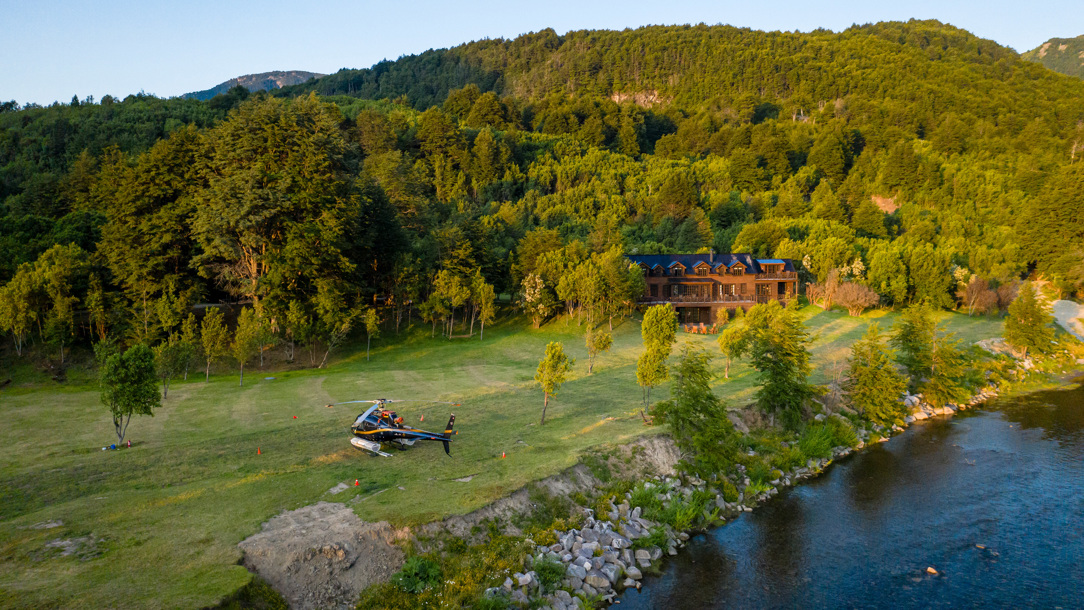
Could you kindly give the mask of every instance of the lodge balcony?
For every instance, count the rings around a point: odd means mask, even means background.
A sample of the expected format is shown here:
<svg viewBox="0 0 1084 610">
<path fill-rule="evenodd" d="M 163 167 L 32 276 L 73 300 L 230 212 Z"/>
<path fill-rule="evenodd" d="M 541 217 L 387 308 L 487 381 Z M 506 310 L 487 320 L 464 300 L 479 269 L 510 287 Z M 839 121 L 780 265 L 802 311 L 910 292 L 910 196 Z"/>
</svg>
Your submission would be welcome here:
<svg viewBox="0 0 1084 610">
<path fill-rule="evenodd" d="M 756 280 L 797 280 L 797 272 L 787 271 L 780 272 L 758 273 L 756 275 Z"/>
<path fill-rule="evenodd" d="M 678 295 L 666 297 L 658 296 L 644 296 L 640 298 L 640 303 L 647 304 L 654 304 L 669 303 L 675 305 L 698 304 L 721 304 L 744 305 L 763 304 L 773 300 L 777 300 L 784 305 L 794 298 L 794 294 L 789 293 L 776 297 L 768 295 L 717 295 L 713 296 L 703 295 Z"/>
</svg>

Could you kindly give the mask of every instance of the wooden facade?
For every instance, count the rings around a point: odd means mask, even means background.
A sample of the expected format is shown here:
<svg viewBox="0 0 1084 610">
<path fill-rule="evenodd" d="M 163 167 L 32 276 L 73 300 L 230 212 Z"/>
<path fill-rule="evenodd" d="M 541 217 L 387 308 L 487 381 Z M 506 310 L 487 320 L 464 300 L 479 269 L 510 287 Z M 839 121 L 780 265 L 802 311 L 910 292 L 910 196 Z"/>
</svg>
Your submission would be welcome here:
<svg viewBox="0 0 1084 610">
<path fill-rule="evenodd" d="M 642 268 L 646 282 L 646 288 L 640 302 L 648 305 L 666 303 L 674 307 L 682 324 L 716 324 L 719 310 L 724 308 L 731 310 L 740 307 L 746 310 L 756 304 L 776 300 L 784 304 L 797 297 L 797 274 L 790 259 L 757 259 L 747 254 L 708 254 L 649 255 L 626 255 L 631 262 Z"/>
</svg>

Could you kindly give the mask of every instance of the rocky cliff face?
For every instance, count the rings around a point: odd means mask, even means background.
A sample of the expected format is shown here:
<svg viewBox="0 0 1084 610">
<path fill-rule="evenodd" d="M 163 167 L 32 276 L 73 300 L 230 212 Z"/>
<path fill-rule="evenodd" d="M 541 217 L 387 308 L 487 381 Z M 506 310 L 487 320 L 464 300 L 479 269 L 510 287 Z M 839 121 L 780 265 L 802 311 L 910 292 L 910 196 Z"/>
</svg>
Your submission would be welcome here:
<svg viewBox="0 0 1084 610">
<path fill-rule="evenodd" d="M 303 83 L 313 78 L 321 78 L 323 74 L 297 70 L 293 71 L 276 71 L 242 76 L 232 79 L 206 90 L 186 94 L 180 97 L 192 99 L 206 100 L 223 93 L 236 86 L 242 86 L 250 91 L 271 90 Z"/>
<path fill-rule="evenodd" d="M 1036 48 L 1021 55 L 1025 59 L 1039 63 L 1050 69 L 1060 73 L 1079 78 L 1084 78 L 1084 36 L 1079 36 L 1075 38 L 1053 38 Z"/>
</svg>

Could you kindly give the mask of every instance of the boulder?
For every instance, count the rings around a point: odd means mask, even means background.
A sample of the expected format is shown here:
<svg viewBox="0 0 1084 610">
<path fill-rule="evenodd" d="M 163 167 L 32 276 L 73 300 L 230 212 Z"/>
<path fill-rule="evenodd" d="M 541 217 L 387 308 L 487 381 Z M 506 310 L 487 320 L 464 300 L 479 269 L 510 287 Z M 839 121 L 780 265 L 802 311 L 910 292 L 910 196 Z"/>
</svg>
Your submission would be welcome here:
<svg viewBox="0 0 1084 610">
<path fill-rule="evenodd" d="M 584 529 L 581 533 L 584 543 L 585 544 L 599 541 L 599 534 L 596 530 L 592 529 Z"/>
<path fill-rule="evenodd" d="M 535 581 L 534 576 L 534 572 L 528 572 L 528 573 L 517 576 L 517 582 L 518 586 L 524 587 L 531 586 Z"/>
<path fill-rule="evenodd" d="M 626 578 L 622 583 L 623 588 L 639 588 L 639 583 L 635 580 L 631 578 Z"/>
<path fill-rule="evenodd" d="M 611 588 L 611 582 L 607 576 L 600 571 L 594 570 L 589 572 L 584 580 L 585 586 L 590 586 L 600 591 L 605 591 Z"/>
<path fill-rule="evenodd" d="M 510 578 L 506 578 L 502 586 L 506 592 L 511 592 L 512 589 L 514 585 L 514 581 Z"/>
<path fill-rule="evenodd" d="M 616 565 L 612 564 L 604 564 L 598 571 L 604 575 L 609 581 L 611 585 L 616 583 L 620 572 Z"/>
<path fill-rule="evenodd" d="M 585 582 L 582 586 L 581 589 L 587 596 L 592 597 L 596 596 L 599 594 L 598 590 L 593 587 Z"/>
<path fill-rule="evenodd" d="M 574 590 L 581 590 L 583 586 L 583 580 L 579 578 L 574 577 L 570 579 L 570 588 Z"/>
<path fill-rule="evenodd" d="M 572 597 L 568 591 L 562 590 L 557 590 L 554 595 L 558 600 L 567 605 L 572 603 Z"/>
<path fill-rule="evenodd" d="M 639 559 L 638 558 L 637 563 L 641 569 L 647 569 L 651 567 L 651 561 L 646 559 Z"/>
<path fill-rule="evenodd" d="M 658 547 L 652 547 L 649 549 L 650 555 L 650 560 L 655 561 L 661 558 L 663 553 L 662 549 Z"/>
<path fill-rule="evenodd" d="M 638 506 L 633 508 L 630 514 L 630 519 L 634 520 L 639 518 L 642 513 L 642 508 Z"/>
<path fill-rule="evenodd" d="M 644 549 L 637 549 L 634 554 L 636 560 L 651 560 L 651 554 L 648 550 Z"/>
<path fill-rule="evenodd" d="M 571 564 L 565 569 L 568 575 L 573 578 L 577 578 L 580 580 L 584 580 L 587 574 L 587 570 L 583 567 L 575 564 Z"/>
<path fill-rule="evenodd" d="M 630 547 L 632 543 L 630 539 L 618 534 L 613 536 L 610 543 L 611 548 L 618 550 L 624 549 Z"/>
<path fill-rule="evenodd" d="M 589 557 L 594 555 L 596 550 L 600 549 L 600 545 L 596 542 L 586 542 L 581 545 L 579 552 L 580 555 Z"/>
<path fill-rule="evenodd" d="M 637 580 L 640 580 L 642 577 L 642 573 L 639 569 L 634 566 L 630 566 L 625 569 L 626 575 L 630 578 Z"/>
<path fill-rule="evenodd" d="M 511 597 L 512 602 L 516 604 L 525 605 L 529 603 L 529 600 L 526 594 L 518 589 L 512 592 Z"/>
</svg>

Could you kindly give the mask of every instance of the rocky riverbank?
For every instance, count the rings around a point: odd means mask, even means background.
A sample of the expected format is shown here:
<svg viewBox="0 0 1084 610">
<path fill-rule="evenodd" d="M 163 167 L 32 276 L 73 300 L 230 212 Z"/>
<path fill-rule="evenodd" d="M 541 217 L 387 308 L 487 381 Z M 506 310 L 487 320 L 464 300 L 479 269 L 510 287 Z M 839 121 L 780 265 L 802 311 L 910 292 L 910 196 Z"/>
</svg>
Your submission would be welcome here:
<svg viewBox="0 0 1084 610">
<path fill-rule="evenodd" d="M 608 512 L 597 516 L 591 508 L 582 508 L 585 518 L 582 528 L 552 531 L 557 542 L 549 545 L 536 545 L 524 571 L 507 576 L 502 586 L 486 590 L 486 597 L 503 597 L 513 605 L 521 607 L 539 603 L 554 610 L 568 610 L 588 607 L 588 602 L 619 603 L 620 592 L 630 588 L 641 589 L 645 573 L 657 572 L 664 557 L 676 555 L 693 533 L 704 528 L 699 526 L 684 531 L 645 518 L 640 507 L 633 506 L 633 492 L 625 492 L 623 501 L 614 503 Z M 805 465 L 783 472 L 764 489 L 748 494 L 756 488 L 747 476 L 740 482 L 745 484 L 736 501 L 729 501 L 706 482 L 695 477 L 673 476 L 655 476 L 642 484 L 645 489 L 656 490 L 665 507 L 676 501 L 688 502 L 697 494 L 711 493 L 715 498 L 698 519 L 700 523 L 720 526 L 744 512 L 751 512 L 756 505 L 778 494 L 780 490 L 820 474 L 832 461 L 846 456 L 872 442 L 883 442 L 912 423 L 939 416 L 951 416 L 999 395 L 997 385 L 990 384 L 962 403 L 935 407 L 923 401 L 922 395 L 905 394 L 900 401 L 911 409 L 904 426 L 885 428 L 873 425 L 855 430 L 859 441 L 855 447 L 839 446 L 833 449 L 831 458 L 809 459 Z M 547 592 L 539 573 L 541 566 L 560 563 L 565 573 L 554 590 Z M 818 422 L 834 417 L 852 424 L 843 414 L 821 414 L 814 417 Z"/>
</svg>

